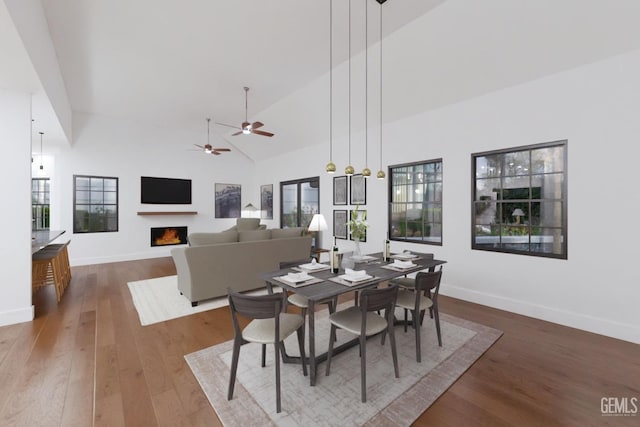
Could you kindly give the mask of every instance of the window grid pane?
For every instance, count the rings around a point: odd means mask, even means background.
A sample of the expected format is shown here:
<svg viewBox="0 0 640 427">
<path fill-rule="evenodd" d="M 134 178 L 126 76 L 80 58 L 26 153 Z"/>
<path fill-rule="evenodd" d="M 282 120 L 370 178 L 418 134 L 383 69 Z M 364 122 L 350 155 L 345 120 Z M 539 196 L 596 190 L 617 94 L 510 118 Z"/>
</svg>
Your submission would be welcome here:
<svg viewBox="0 0 640 427">
<path fill-rule="evenodd" d="M 118 178 L 91 176 L 80 176 L 76 175 L 74 178 L 74 233 L 105 232 L 118 232 Z"/>
</svg>

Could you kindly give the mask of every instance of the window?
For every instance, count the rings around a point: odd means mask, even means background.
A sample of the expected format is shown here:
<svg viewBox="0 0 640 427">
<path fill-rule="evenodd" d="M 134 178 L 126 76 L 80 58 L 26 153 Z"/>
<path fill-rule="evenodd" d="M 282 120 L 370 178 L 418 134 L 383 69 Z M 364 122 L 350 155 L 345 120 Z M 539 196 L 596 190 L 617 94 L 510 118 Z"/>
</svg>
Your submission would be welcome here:
<svg viewBox="0 0 640 427">
<path fill-rule="evenodd" d="M 50 182 L 49 178 L 32 178 L 32 230 L 47 230 L 50 226 Z"/>
<path fill-rule="evenodd" d="M 74 233 L 107 232 L 113 232 L 118 231 L 118 178 L 76 175 L 74 175 Z"/>
<path fill-rule="evenodd" d="M 314 214 L 319 213 L 319 177 L 314 177 L 280 183 L 281 202 L 280 211 L 280 220 L 281 228 L 292 227 L 307 227 L 309 224 Z"/>
<path fill-rule="evenodd" d="M 416 243 L 442 245 L 442 159 L 437 159 L 409 164 L 390 166 L 390 172 L 389 189 L 390 193 L 389 236 L 390 240 L 404 241 Z"/>
<path fill-rule="evenodd" d="M 475 179 L 475 186 L 473 192 L 472 225 L 472 248 L 477 249 L 567 259 L 567 140 L 548 143 L 511 149 L 472 154 L 473 175 Z"/>
</svg>

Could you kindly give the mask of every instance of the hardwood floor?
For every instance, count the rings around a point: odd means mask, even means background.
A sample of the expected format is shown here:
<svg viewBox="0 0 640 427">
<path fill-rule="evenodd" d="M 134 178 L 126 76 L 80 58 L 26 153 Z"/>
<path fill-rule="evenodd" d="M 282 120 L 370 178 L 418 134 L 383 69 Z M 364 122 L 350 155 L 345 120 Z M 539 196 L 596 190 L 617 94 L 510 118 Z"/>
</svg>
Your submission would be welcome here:
<svg viewBox="0 0 640 427">
<path fill-rule="evenodd" d="M 58 306 L 52 286 L 33 295 L 37 318 L 31 323 L 0 327 L 0 425 L 19 426 L 121 426 L 215 426 L 221 424 L 183 358 L 185 354 L 231 339 L 233 334 L 228 308 L 214 310 L 145 327 L 141 327 L 126 282 L 175 274 L 171 258 L 153 259 L 72 268 L 73 279 Z M 443 395 L 415 422 L 419 426 L 539 426 L 640 425 L 640 414 L 626 417 L 606 417 L 601 415 L 601 397 L 640 398 L 640 345 L 633 344 L 442 296 L 441 311 L 502 330 L 505 334 Z"/>
</svg>

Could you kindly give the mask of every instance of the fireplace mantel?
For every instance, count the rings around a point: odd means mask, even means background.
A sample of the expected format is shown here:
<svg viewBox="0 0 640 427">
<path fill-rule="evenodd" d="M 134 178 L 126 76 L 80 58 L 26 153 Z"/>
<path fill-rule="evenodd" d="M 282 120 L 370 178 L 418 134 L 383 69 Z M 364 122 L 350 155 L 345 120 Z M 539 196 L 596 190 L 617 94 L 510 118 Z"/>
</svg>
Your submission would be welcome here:
<svg viewBox="0 0 640 427">
<path fill-rule="evenodd" d="M 139 215 L 195 215 L 199 212 L 195 211 L 140 211 L 136 213 Z"/>
</svg>

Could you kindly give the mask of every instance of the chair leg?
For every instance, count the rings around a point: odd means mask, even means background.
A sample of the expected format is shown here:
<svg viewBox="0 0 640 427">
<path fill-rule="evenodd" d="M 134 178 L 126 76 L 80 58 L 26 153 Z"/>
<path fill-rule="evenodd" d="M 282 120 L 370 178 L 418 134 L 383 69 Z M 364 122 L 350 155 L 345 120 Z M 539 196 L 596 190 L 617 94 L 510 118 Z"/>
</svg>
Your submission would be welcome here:
<svg viewBox="0 0 640 427">
<path fill-rule="evenodd" d="M 329 339 L 329 346 L 327 354 L 326 366 L 326 370 L 325 374 L 327 377 L 330 373 L 330 367 L 333 349 L 333 340 Z M 336 328 L 332 323 L 331 328 L 330 337 L 335 336 Z"/>
<path fill-rule="evenodd" d="M 404 330 L 405 334 L 407 332 L 408 316 L 408 311 L 405 307 L 404 312 Z M 413 321 L 415 322 L 415 317 Z"/>
<path fill-rule="evenodd" d="M 361 334 L 359 339 L 360 343 L 361 365 L 361 389 L 362 403 L 366 402 L 366 337 Z"/>
<path fill-rule="evenodd" d="M 414 322 L 415 334 L 416 355 L 416 359 L 418 363 L 421 363 L 421 336 L 420 338 L 421 330 L 421 323 L 415 321 L 419 318 L 415 312 L 412 312 L 413 322 Z"/>
<path fill-rule="evenodd" d="M 261 367 L 265 367 L 266 365 L 266 344 L 262 344 L 261 347 L 262 351 L 261 356 Z"/>
<path fill-rule="evenodd" d="M 230 376 L 228 391 L 228 395 L 227 397 L 230 401 L 233 397 L 237 369 L 240 349 L 241 345 L 241 341 L 238 339 L 234 339 L 233 349 L 232 356 L 232 360 Z"/>
<path fill-rule="evenodd" d="M 306 376 L 308 375 L 306 363 L 305 351 L 304 347 L 305 339 L 304 322 L 303 324 L 297 331 L 298 341 L 301 360 L 303 371 L 303 375 Z"/>
<path fill-rule="evenodd" d="M 442 347 L 442 342 L 440 325 L 439 318 L 439 313 L 437 307 L 434 307 L 434 310 L 433 310 L 436 327 L 438 342 L 439 346 Z"/>
<path fill-rule="evenodd" d="M 395 376 L 397 378 L 399 378 L 399 371 L 397 355 L 397 351 L 395 337 L 394 329 L 392 324 L 391 323 L 388 327 L 391 345 L 393 362 L 394 366 Z"/>
<path fill-rule="evenodd" d="M 280 375 L 280 362 L 279 343 L 274 343 L 275 359 L 276 383 L 276 412 L 279 413 L 281 412 L 281 398 Z"/>
</svg>

